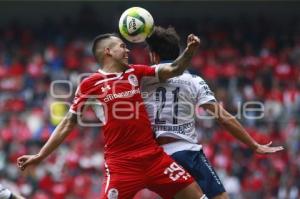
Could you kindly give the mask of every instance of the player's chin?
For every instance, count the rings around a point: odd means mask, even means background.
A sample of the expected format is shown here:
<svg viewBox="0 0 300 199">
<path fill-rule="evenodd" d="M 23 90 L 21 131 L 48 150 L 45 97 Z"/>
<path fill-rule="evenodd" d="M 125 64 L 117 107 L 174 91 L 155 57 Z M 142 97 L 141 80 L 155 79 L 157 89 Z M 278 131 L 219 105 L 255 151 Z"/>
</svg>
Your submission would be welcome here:
<svg viewBox="0 0 300 199">
<path fill-rule="evenodd" d="M 122 63 L 124 66 L 128 66 L 129 65 L 128 60 L 129 59 L 123 59 Z"/>
</svg>

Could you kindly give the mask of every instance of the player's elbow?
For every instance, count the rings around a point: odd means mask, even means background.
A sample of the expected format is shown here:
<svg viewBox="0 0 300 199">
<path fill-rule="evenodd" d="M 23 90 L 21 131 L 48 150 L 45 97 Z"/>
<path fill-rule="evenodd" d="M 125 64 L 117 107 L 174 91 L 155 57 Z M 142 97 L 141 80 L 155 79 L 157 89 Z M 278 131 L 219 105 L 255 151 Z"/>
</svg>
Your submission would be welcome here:
<svg viewBox="0 0 300 199">
<path fill-rule="evenodd" d="M 57 127 L 58 129 L 57 133 L 58 133 L 61 138 L 63 138 L 67 136 L 73 129 L 76 124 L 76 123 L 73 118 L 67 117 L 65 117 Z"/>
<path fill-rule="evenodd" d="M 171 77 L 175 77 L 183 74 L 183 70 L 177 65 L 173 67 L 170 67 L 169 72 L 170 70 L 170 75 Z"/>
<path fill-rule="evenodd" d="M 232 115 L 226 111 L 222 112 L 220 112 L 221 114 L 220 113 L 217 119 L 220 125 L 227 127 L 225 126 L 231 126 L 236 120 L 236 118 Z"/>
<path fill-rule="evenodd" d="M 234 118 L 235 120 L 235 117 L 226 111 L 222 106 L 218 104 L 216 107 L 217 107 L 217 119 L 220 124 L 225 126 L 229 124 Z"/>
</svg>

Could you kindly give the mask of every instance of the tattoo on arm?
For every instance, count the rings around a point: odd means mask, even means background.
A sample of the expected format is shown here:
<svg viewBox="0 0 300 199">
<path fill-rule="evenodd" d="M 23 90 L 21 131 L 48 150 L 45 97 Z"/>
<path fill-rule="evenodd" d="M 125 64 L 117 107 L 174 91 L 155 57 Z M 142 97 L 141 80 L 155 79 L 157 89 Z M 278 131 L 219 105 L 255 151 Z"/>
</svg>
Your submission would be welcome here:
<svg viewBox="0 0 300 199">
<path fill-rule="evenodd" d="M 183 64 L 188 65 L 191 60 L 192 56 L 193 58 L 193 53 L 189 52 L 186 48 L 185 51 L 178 56 L 180 57 L 176 57 L 178 58 L 170 65 L 173 67 L 178 66 L 179 64 L 179 66 Z"/>
</svg>

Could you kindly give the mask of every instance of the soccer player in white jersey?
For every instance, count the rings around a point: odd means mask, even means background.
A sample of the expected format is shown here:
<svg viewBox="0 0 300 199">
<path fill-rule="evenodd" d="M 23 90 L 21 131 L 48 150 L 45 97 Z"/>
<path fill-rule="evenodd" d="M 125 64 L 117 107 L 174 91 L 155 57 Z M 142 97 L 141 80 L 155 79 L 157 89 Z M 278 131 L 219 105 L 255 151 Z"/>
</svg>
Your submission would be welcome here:
<svg viewBox="0 0 300 199">
<path fill-rule="evenodd" d="M 167 154 L 171 155 L 175 160 L 191 173 L 208 198 L 219 199 L 225 199 L 229 198 L 219 178 L 203 153 L 202 146 L 198 144 L 195 126 L 196 119 L 194 111 L 198 106 L 202 107 L 214 115 L 218 122 L 236 138 L 246 144 L 257 153 L 272 153 L 282 150 L 283 146 L 273 147 L 270 146 L 271 142 L 265 145 L 261 145 L 251 138 L 239 122 L 218 103 L 205 81 L 201 77 L 185 73 L 180 76 L 169 79 L 164 82 L 158 82 L 148 79 L 143 82 L 142 90 L 149 117 L 158 142 L 164 149 Z M 169 63 L 177 57 L 180 51 L 179 42 L 179 37 L 174 28 L 168 28 L 156 27 L 154 33 L 147 40 L 150 52 L 150 59 L 154 66 L 152 67 L 160 67 L 166 63 Z"/>
<path fill-rule="evenodd" d="M 24 199 L 23 197 L 15 193 L 14 193 L 5 187 L 1 184 L 0 185 L 0 199 Z"/>
</svg>

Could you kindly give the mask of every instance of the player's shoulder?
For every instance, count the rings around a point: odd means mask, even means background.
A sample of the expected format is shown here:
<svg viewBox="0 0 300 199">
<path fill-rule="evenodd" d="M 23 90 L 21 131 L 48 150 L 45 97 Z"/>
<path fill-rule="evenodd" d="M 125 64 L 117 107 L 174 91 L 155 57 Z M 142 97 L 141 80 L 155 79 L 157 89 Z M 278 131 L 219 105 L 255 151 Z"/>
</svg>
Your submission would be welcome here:
<svg viewBox="0 0 300 199">
<path fill-rule="evenodd" d="M 139 64 L 132 64 L 128 67 L 130 68 L 126 70 L 140 70 L 141 69 L 151 67 L 149 65 Z"/>
<path fill-rule="evenodd" d="M 182 75 L 181 76 L 182 78 L 191 82 L 193 86 L 198 87 L 206 84 L 205 80 L 201 77 L 198 75 L 192 74 L 188 72 L 186 72 Z"/>
<path fill-rule="evenodd" d="M 82 78 L 81 82 L 80 83 L 80 87 L 89 87 L 94 86 L 98 83 L 97 82 L 101 81 L 105 79 L 105 76 L 97 72 L 98 73 L 92 73 Z"/>
<path fill-rule="evenodd" d="M 179 77 L 184 79 L 188 79 L 193 82 L 201 81 L 205 81 L 199 76 L 194 74 L 189 73 L 191 72 L 186 71 L 181 75 Z"/>
<path fill-rule="evenodd" d="M 90 83 L 94 81 L 101 80 L 99 79 L 104 79 L 104 75 L 103 75 L 99 73 L 92 73 L 84 77 L 83 78 L 81 81 L 81 83 L 86 84 Z"/>
<path fill-rule="evenodd" d="M 185 73 L 186 76 L 190 78 L 192 79 L 190 80 L 197 81 L 199 82 L 200 81 L 205 81 L 203 78 L 198 75 L 189 73 Z"/>
</svg>

